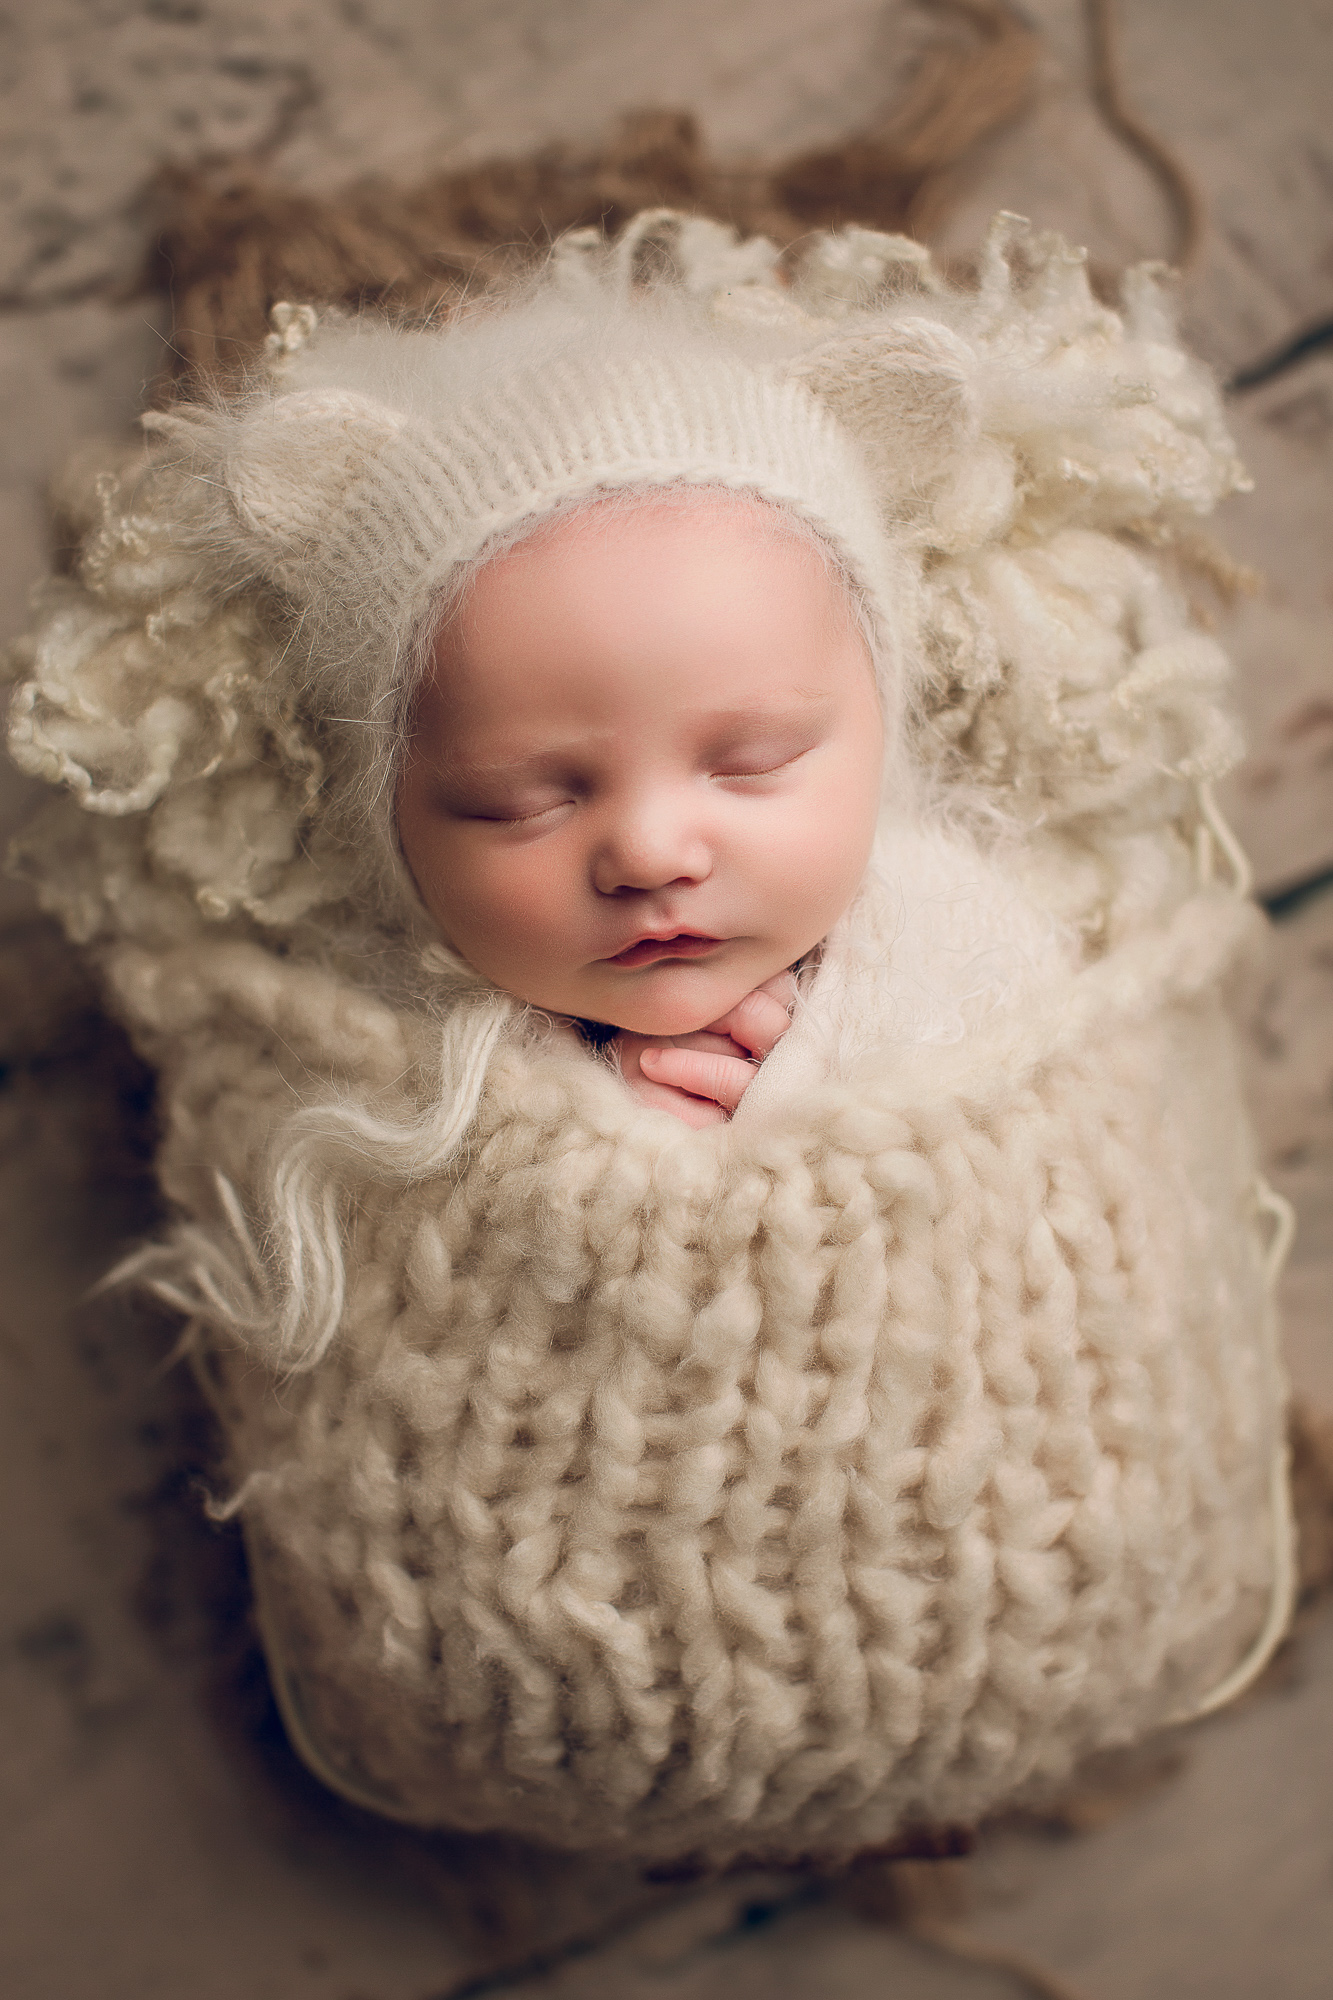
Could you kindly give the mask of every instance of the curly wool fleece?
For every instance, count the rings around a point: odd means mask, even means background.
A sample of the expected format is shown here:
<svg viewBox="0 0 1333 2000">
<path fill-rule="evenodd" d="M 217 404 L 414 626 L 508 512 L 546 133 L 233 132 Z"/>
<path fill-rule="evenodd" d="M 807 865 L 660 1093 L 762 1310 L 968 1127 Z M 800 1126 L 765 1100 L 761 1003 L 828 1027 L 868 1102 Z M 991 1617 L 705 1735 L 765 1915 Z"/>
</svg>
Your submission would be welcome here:
<svg viewBox="0 0 1333 2000">
<path fill-rule="evenodd" d="M 395 1816 L 661 1859 L 846 1853 L 920 1821 L 965 1821 L 1058 1782 L 1081 1756 L 1224 1697 L 1274 1644 L 1286 1614 L 1289 1553 L 1280 1469 L 1281 1398 L 1249 1140 L 1220 989 L 1256 918 L 1211 872 L 1221 839 L 1207 787 L 1235 756 L 1222 658 L 1143 547 L 1174 538 L 1239 480 L 1211 384 L 1181 353 L 1152 279 L 1133 280 L 1122 316 L 1097 305 L 1066 248 L 1002 220 L 973 293 L 947 291 L 914 244 L 857 231 L 816 239 L 787 287 L 764 252 L 709 224 L 653 217 L 669 278 L 714 339 L 800 375 L 853 444 L 915 595 L 900 651 L 913 760 L 1004 839 L 887 822 L 871 880 L 828 946 L 795 1025 L 729 1125 L 697 1133 L 634 1104 L 612 1071 L 449 959 L 364 861 L 369 694 L 320 682 L 327 632 L 257 560 L 241 499 L 199 468 L 239 419 L 206 411 L 89 499 L 79 572 L 50 586 L 20 668 L 10 741 L 19 763 L 67 788 L 25 843 L 42 900 L 100 956 L 116 1006 L 162 1074 L 162 1184 L 189 1220 L 142 1268 L 191 1315 L 197 1361 L 226 1425 L 275 1679 L 297 1742 L 334 1785 Z M 581 237 L 563 256 L 621 306 L 638 282 L 632 256 Z M 382 705 L 403 608 L 358 614 Z"/>
</svg>

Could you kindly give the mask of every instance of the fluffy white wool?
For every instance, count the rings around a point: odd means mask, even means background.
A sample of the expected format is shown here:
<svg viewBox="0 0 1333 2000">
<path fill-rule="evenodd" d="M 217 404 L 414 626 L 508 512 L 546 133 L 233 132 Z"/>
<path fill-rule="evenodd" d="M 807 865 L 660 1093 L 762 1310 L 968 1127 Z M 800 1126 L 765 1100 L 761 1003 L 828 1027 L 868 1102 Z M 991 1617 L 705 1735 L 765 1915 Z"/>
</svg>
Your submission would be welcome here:
<svg viewBox="0 0 1333 2000">
<path fill-rule="evenodd" d="M 1194 899 L 1133 967 L 1109 961 L 952 1045 L 869 1052 L 848 1084 L 807 1086 L 704 1139 L 636 1110 L 610 1072 L 566 1051 L 499 1054 L 455 1185 L 359 1183 L 352 1293 L 338 1343 L 276 1397 L 266 1371 L 214 1347 L 206 1364 L 237 1453 L 272 1659 L 298 1730 L 337 1784 L 407 1819 L 511 1831 L 653 1858 L 850 1851 L 920 1819 L 963 1821 L 1064 1777 L 1076 1757 L 1187 1710 L 1235 1665 L 1265 1621 L 1275 1559 L 1268 1476 L 1281 1418 L 1228 1029 L 1213 990 L 1241 914 L 1222 897 Z M 178 1020 L 173 970 L 156 965 L 157 1004 Z"/>
<path fill-rule="evenodd" d="M 810 509 L 870 599 L 896 575 L 890 654 L 933 826 L 888 809 L 873 871 L 734 1122 L 700 1134 L 634 1105 L 612 1071 L 434 945 L 396 877 L 382 795 L 411 669 L 412 619 L 441 576 L 434 543 L 378 582 L 344 557 L 395 487 L 366 433 L 314 455 L 319 542 L 266 529 L 245 431 L 291 396 L 342 391 L 316 378 L 348 340 L 369 342 L 358 407 L 396 410 L 393 451 L 420 416 L 419 340 L 355 328 L 237 407 L 203 410 L 90 494 L 78 573 L 49 586 L 19 654 L 10 746 L 21 765 L 65 787 L 24 845 L 43 902 L 101 957 L 117 1006 L 163 1075 L 162 1182 L 187 1219 L 143 1269 L 193 1317 L 198 1359 L 226 1421 L 278 1679 L 297 1732 L 334 1781 L 402 1816 L 658 1856 L 850 1850 L 915 1819 L 971 1818 L 1199 1700 L 1263 1626 L 1282 1529 L 1267 1502 L 1282 1418 L 1247 1136 L 1220 989 L 1253 915 L 1207 875 L 1210 781 L 1235 757 L 1222 658 L 1149 553 L 1239 481 L 1213 387 L 1177 346 L 1155 281 L 1136 277 L 1120 315 L 1096 304 L 1071 253 L 1002 219 L 973 293 L 948 292 L 914 245 L 857 231 L 814 240 L 790 288 L 765 250 L 707 224 L 656 216 L 610 247 L 584 234 L 560 246 L 548 282 L 624 326 L 649 231 L 670 249 L 672 304 L 702 340 L 795 398 L 807 439 L 835 433 L 877 515 L 883 568 L 857 503 Z M 364 495 L 342 515 L 320 479 Z"/>
</svg>

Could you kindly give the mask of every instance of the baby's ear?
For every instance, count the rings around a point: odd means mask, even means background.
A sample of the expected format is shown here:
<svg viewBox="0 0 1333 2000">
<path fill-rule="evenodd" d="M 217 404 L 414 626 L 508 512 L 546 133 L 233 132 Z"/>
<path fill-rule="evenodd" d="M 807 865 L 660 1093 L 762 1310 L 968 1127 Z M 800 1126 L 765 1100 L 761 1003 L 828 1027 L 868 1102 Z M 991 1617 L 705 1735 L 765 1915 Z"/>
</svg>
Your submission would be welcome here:
<svg viewBox="0 0 1333 2000">
<path fill-rule="evenodd" d="M 285 557 L 317 547 L 355 490 L 364 483 L 375 465 L 398 444 L 406 422 L 398 413 L 353 391 L 321 389 L 282 395 L 253 410 L 242 420 L 226 466 L 226 484 L 242 524 L 271 546 L 277 569 Z"/>
<path fill-rule="evenodd" d="M 953 496 L 960 483 L 970 485 L 969 471 L 982 447 L 979 402 L 975 384 L 977 356 L 964 340 L 936 321 L 906 316 L 882 326 L 843 333 L 800 358 L 789 371 L 819 397 L 856 440 L 865 457 L 886 516 L 901 527 L 951 546 L 958 539 Z"/>
</svg>

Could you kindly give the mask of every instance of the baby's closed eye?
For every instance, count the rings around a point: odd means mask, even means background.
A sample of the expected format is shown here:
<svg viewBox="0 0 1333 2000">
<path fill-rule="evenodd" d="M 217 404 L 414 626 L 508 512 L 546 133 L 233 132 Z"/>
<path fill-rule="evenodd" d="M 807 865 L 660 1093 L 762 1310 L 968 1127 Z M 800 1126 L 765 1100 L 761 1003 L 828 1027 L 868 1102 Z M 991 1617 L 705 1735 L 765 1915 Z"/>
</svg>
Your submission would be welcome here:
<svg viewBox="0 0 1333 2000">
<path fill-rule="evenodd" d="M 740 782 L 775 777 L 791 769 L 818 747 L 820 732 L 805 726 L 800 731 L 714 747 L 705 760 L 709 776 L 720 782 Z"/>
</svg>

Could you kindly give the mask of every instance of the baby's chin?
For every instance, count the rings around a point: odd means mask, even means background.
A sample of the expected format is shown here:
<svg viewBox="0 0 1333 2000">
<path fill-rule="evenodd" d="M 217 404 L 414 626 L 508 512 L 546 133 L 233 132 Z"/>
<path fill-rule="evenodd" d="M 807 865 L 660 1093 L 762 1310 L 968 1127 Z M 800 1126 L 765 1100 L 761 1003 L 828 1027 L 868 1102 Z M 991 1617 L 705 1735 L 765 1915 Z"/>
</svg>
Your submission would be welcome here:
<svg viewBox="0 0 1333 2000">
<path fill-rule="evenodd" d="M 566 1010 L 627 1032 L 650 1037 L 677 1037 L 699 1032 L 723 1017 L 756 987 L 782 969 L 782 965 L 747 972 L 717 971 L 698 965 L 669 963 L 653 968 L 652 977 L 590 996 L 587 1006 Z"/>
</svg>

